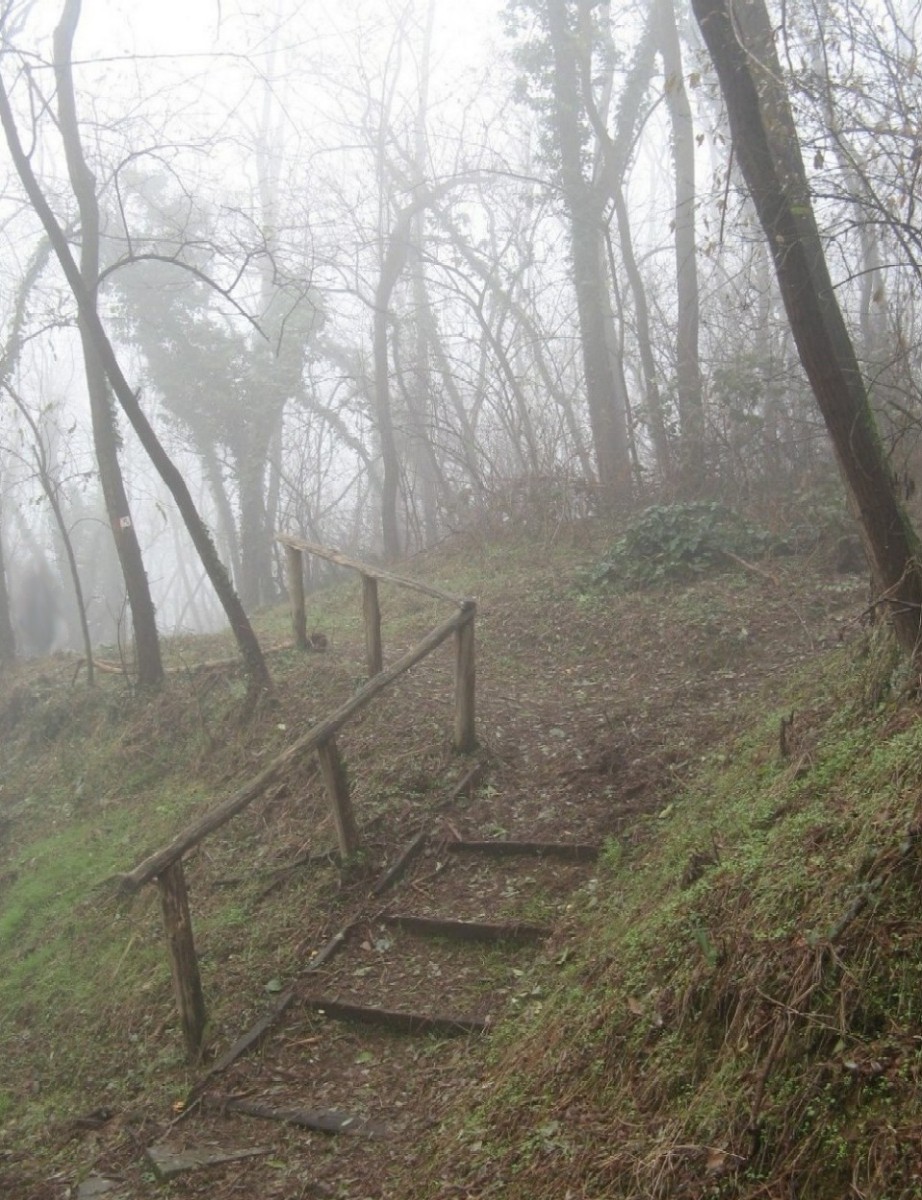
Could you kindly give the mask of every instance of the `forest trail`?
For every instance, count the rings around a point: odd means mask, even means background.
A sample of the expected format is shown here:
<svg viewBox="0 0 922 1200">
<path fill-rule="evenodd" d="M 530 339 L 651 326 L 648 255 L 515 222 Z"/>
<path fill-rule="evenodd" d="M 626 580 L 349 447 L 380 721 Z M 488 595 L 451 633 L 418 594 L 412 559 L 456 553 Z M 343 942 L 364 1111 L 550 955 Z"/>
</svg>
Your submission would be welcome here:
<svg viewBox="0 0 922 1200">
<path fill-rule="evenodd" d="M 484 585 L 478 597 L 478 754 L 444 761 L 444 777 L 398 819 L 367 822 L 368 858 L 343 876 L 330 910 L 297 912 L 300 968 L 273 982 L 259 1016 L 236 1029 L 250 1044 L 233 1052 L 235 1038 L 225 1039 L 172 1113 L 146 1111 L 133 1121 L 115 1117 L 92 1131 L 90 1184 L 111 1180 L 110 1200 L 133 1200 L 162 1194 L 159 1174 L 182 1162 L 168 1189 L 173 1197 L 395 1197 L 455 1097 L 489 1087 L 489 1046 L 544 1003 L 580 929 L 579 915 L 604 885 L 605 865 L 596 858 L 608 839 L 647 838 L 694 766 L 740 725 L 742 706 L 806 661 L 857 632 L 863 584 L 785 559 L 764 575 L 741 571 L 704 577 L 694 585 L 618 597 L 606 592 L 582 592 L 549 563 L 529 576 Z M 61 1200 L 64 1179 L 8 1194 L 11 1200 Z M 296 903 L 285 877 L 265 892 L 264 907 Z M 414 694 L 399 701 L 411 726 L 429 700 Z"/>
</svg>

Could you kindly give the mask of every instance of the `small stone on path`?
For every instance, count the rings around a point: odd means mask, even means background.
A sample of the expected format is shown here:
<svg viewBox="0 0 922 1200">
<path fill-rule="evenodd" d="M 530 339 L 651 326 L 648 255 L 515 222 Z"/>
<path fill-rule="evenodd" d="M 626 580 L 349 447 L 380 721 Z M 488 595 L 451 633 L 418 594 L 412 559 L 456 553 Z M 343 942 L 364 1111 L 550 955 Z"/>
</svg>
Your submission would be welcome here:
<svg viewBox="0 0 922 1200">
<path fill-rule="evenodd" d="M 118 1190 L 124 1186 L 121 1180 L 95 1175 L 89 1177 L 78 1185 L 76 1193 L 77 1200 L 95 1200 L 99 1197 L 105 1196 L 109 1200 L 127 1200 L 127 1192 Z"/>
</svg>

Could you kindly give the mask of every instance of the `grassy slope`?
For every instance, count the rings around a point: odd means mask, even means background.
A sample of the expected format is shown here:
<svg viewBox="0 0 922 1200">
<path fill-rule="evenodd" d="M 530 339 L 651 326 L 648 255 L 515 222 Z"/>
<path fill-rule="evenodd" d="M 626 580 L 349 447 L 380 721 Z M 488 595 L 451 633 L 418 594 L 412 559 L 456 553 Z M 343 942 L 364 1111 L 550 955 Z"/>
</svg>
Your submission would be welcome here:
<svg viewBox="0 0 922 1200">
<path fill-rule="evenodd" d="M 499 1047 L 489 1081 L 437 1140 L 432 1173 L 408 1189 L 409 1196 L 462 1195 L 550 1200 L 561 1197 L 872 1197 L 892 1199 L 922 1196 L 922 930 L 919 851 L 922 730 L 915 702 L 881 699 L 894 682 L 889 652 L 873 638 L 858 653 L 841 651 L 791 684 L 783 711 L 765 715 L 693 780 L 678 800 L 650 822 L 649 835 L 636 849 L 611 845 L 601 905 L 586 913 L 579 952 L 560 965 L 559 982 L 526 1033 Z M 796 710 L 791 757 L 779 754 L 779 717 Z"/>
<path fill-rule="evenodd" d="M 703 765 L 688 787 L 650 821 L 645 835 L 611 847 L 601 886 L 583 915 L 585 938 L 558 964 L 559 982 L 526 1026 L 497 1044 L 494 1071 L 438 1136 L 405 1186 L 405 1194 L 524 1197 L 701 1196 L 901 1197 L 921 1194 L 922 1126 L 918 1084 L 922 990 L 915 823 L 922 770 L 922 726 L 912 705 L 890 698 L 892 663 L 875 644 L 825 657 L 793 683 L 780 711 L 797 710 L 790 758 L 778 753 L 779 711 L 758 711 L 746 736 Z M 193 667 L 216 648 L 202 642 L 172 649 L 184 668 L 165 695 L 152 701 L 127 700 L 121 682 L 106 678 L 95 696 L 85 696 L 62 664 L 32 668 L 7 687 L 0 701 L 0 878 L 1 1150 L 37 1147 L 51 1120 L 111 1097 L 112 1106 L 163 1110 L 190 1082 L 175 1038 L 163 1036 L 173 1012 L 152 894 L 119 908 L 102 881 L 169 836 L 197 806 L 251 774 L 299 728 L 349 693 L 363 669 L 352 594 L 333 591 L 315 617 L 341 651 L 328 657 L 275 656 L 280 703 L 243 731 L 233 722 L 242 689 L 232 673 Z M 212 850 L 206 866 L 211 886 L 195 908 L 201 948 L 223 986 L 212 999 L 212 1019 L 224 1034 L 237 1032 L 265 998 L 265 985 L 303 956 L 295 905 L 330 905 L 334 926 L 337 895 L 325 877 L 305 880 L 285 906 L 261 906 L 258 879 L 224 897 L 218 883 L 239 871 L 241 856 L 270 868 L 328 837 L 322 806 L 296 811 L 291 795 L 314 786 L 307 764 L 303 775 Z M 576 561 L 590 561 L 593 548 L 504 546 L 430 559 L 419 571 L 455 591 L 493 592 L 514 571 L 517 597 L 529 597 L 539 626 L 553 591 L 555 620 L 579 599 L 568 582 Z M 383 757 L 354 781 L 394 820 L 428 774 L 370 722 L 363 736 L 384 745 Z M 406 643 L 433 622 L 428 604 L 414 597 L 405 610 L 386 598 L 388 646 Z M 281 617 L 270 615 L 265 633 L 281 636 Z M 447 760 L 436 730 L 433 767 Z M 429 719 L 421 709 L 406 719 L 417 726 Z"/>
</svg>

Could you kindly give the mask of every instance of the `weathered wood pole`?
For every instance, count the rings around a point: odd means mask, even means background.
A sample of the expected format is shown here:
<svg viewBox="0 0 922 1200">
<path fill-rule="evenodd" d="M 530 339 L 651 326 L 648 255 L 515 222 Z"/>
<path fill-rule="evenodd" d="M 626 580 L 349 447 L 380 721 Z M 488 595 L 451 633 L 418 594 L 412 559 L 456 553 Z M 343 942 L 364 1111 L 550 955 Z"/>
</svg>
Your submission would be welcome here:
<svg viewBox="0 0 922 1200">
<path fill-rule="evenodd" d="M 353 854 L 359 847 L 359 837 L 352 805 L 345 765 L 339 752 L 335 737 L 330 736 L 318 745 L 317 751 L 322 773 L 331 803 L 340 851 L 344 858 Z"/>
<path fill-rule="evenodd" d="M 473 600 L 465 600 L 462 607 L 470 616 L 459 626 L 455 634 L 456 657 L 455 680 L 455 722 L 454 741 L 455 749 L 462 754 L 474 749 L 476 743 L 475 726 L 475 646 L 474 623 L 476 605 Z"/>
<path fill-rule="evenodd" d="M 291 603 L 293 631 L 296 645 L 299 650 L 306 651 L 308 647 L 302 551 L 285 542 L 289 591 Z"/>
<path fill-rule="evenodd" d="M 187 1052 L 190 1060 L 196 1062 L 201 1058 L 206 1020 L 205 1006 L 193 936 L 182 860 L 178 859 L 164 870 L 157 878 L 167 943 L 173 986 Z"/>
<path fill-rule="evenodd" d="M 378 594 L 377 580 L 369 575 L 362 574 L 363 592 L 363 609 L 368 677 L 372 678 L 383 670 L 383 652 L 381 634 L 381 615 Z"/>
</svg>

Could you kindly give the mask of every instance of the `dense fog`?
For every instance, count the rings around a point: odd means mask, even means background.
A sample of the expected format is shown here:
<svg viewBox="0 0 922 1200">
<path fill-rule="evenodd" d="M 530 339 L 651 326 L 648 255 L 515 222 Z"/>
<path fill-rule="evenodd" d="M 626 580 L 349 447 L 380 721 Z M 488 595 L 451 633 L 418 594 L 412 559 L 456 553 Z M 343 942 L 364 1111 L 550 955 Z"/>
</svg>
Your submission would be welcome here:
<svg viewBox="0 0 922 1200">
<path fill-rule="evenodd" d="M 718 82 L 692 13 L 670 0 L 618 5 L 557 0 L 351 0 L 304 4 L 67 3 L 4 3 L 2 77 L 8 146 L 3 193 L 0 467 L 3 566 L 20 655 L 130 640 L 146 582 L 160 632 L 214 630 L 227 620 L 216 577 L 224 569 L 246 613 L 278 600 L 286 585 L 276 531 L 293 533 L 368 558 L 395 560 L 464 529 L 519 522 L 539 527 L 660 502 L 712 497 L 781 528 L 797 528 L 806 512 L 841 505 L 832 456 L 785 317 L 769 249 L 739 171 Z M 919 421 L 920 167 L 917 9 L 844 2 L 773 9 L 777 45 L 825 253 L 895 476 L 910 490 Z M 124 397 L 95 349 L 87 315 L 12 152 L 13 137 L 65 242 L 124 379 Z M 132 401 L 189 495 L 182 501 L 124 405 Z M 221 565 L 202 566 L 205 536 L 213 541 Z"/>
</svg>

